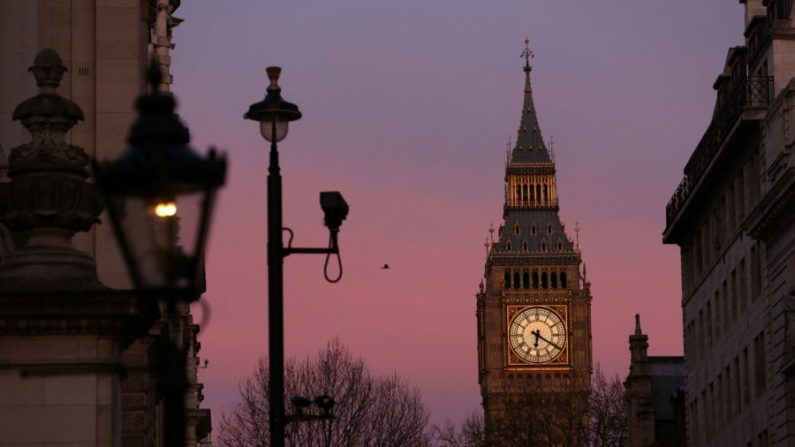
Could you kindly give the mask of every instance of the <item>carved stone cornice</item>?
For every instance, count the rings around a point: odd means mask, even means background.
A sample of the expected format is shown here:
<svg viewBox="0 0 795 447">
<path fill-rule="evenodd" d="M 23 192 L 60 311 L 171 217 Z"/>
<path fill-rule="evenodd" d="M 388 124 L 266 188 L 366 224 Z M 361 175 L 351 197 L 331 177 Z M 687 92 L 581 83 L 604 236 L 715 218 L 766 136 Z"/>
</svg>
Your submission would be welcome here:
<svg viewBox="0 0 795 447">
<path fill-rule="evenodd" d="M 67 335 L 100 335 L 119 339 L 124 347 L 137 338 L 145 335 L 152 324 L 159 316 L 158 301 L 142 298 L 133 292 L 106 289 L 91 291 L 24 291 L 0 290 L 0 336 Z"/>
</svg>

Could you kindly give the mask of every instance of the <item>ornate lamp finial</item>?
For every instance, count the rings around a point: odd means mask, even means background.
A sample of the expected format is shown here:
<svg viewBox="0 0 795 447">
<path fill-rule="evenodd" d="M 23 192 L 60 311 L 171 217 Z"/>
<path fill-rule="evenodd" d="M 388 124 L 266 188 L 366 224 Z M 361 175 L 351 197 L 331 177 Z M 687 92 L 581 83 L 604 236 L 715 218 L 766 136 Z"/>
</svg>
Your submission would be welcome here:
<svg viewBox="0 0 795 447">
<path fill-rule="evenodd" d="M 530 59 L 534 58 L 534 54 L 530 48 L 529 43 L 529 38 L 525 36 L 525 49 L 521 52 L 521 57 L 525 59 L 525 63 L 524 72 L 530 72 L 532 68 L 531 69 L 530 63 Z"/>
<path fill-rule="evenodd" d="M 281 90 L 278 84 L 278 80 L 280 76 L 281 71 L 281 67 L 275 66 L 271 66 L 266 68 L 266 72 L 268 77 L 270 81 L 270 84 L 267 90 L 270 91 L 278 92 Z"/>
<path fill-rule="evenodd" d="M 150 87 L 150 91 L 153 93 L 157 92 L 160 84 L 162 83 L 163 75 L 155 57 L 153 56 L 150 61 L 147 71 L 146 75 L 147 81 Z"/>
<path fill-rule="evenodd" d="M 642 334 L 640 322 L 640 315 L 637 313 L 636 312 L 635 319 L 635 333 L 636 335 L 640 335 Z"/>
</svg>

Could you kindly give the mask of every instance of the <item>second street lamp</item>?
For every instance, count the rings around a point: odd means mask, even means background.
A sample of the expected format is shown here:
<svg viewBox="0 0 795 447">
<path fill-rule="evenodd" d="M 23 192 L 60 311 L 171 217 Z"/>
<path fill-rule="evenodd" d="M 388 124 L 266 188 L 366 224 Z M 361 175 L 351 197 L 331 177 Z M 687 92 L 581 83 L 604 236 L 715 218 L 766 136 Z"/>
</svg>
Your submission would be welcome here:
<svg viewBox="0 0 795 447">
<path fill-rule="evenodd" d="M 348 212 L 347 204 L 339 192 L 321 192 L 321 205 L 326 217 L 325 221 L 330 233 L 329 248 L 292 248 L 292 231 L 283 227 L 281 180 L 277 143 L 286 137 L 290 121 L 301 119 L 301 113 L 296 105 L 285 101 L 281 96 L 281 89 L 278 84 L 281 67 L 267 67 L 267 74 L 270 81 L 265 99 L 251 105 L 244 118 L 260 122 L 260 133 L 270 144 L 267 190 L 267 241 L 268 286 L 269 362 L 269 413 L 270 447 L 284 446 L 286 417 L 284 400 L 284 326 L 283 303 L 283 258 L 293 253 L 339 255 L 337 243 L 337 233 Z M 287 248 L 283 245 L 282 231 L 289 231 L 290 237 Z"/>
</svg>

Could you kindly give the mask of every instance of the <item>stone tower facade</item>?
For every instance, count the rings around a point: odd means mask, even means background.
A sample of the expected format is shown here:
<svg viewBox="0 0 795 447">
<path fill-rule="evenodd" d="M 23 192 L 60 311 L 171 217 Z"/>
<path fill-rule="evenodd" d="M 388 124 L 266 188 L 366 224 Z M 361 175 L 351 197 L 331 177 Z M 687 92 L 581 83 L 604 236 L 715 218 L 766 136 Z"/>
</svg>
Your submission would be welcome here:
<svg viewBox="0 0 795 447">
<path fill-rule="evenodd" d="M 687 371 L 686 421 L 688 446 L 795 446 L 795 246 L 795 158 L 791 155 L 795 141 L 793 109 L 795 102 L 795 9 L 791 0 L 745 0 L 745 45 L 729 48 L 724 66 L 712 86 L 717 94 L 712 118 L 684 168 L 684 176 L 667 205 L 663 242 L 680 248 L 685 359 Z"/>
<path fill-rule="evenodd" d="M 477 296 L 479 379 L 485 415 L 486 435 L 490 445 L 586 445 L 586 407 L 592 369 L 590 307 L 591 297 L 579 250 L 566 233 L 559 216 L 555 164 L 542 138 L 532 96 L 530 59 L 533 54 L 525 48 L 525 78 L 523 106 L 516 144 L 508 155 L 505 178 L 504 223 L 500 226 L 497 240 L 490 240 L 485 268 L 485 279 Z"/>
</svg>

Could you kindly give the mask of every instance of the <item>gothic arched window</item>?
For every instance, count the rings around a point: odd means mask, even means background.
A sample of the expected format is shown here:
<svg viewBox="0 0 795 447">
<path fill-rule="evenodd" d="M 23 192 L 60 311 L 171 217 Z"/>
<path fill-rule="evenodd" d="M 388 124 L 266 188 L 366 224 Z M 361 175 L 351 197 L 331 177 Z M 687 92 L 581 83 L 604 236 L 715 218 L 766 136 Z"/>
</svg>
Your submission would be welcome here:
<svg viewBox="0 0 795 447">
<path fill-rule="evenodd" d="M 530 229 L 530 233 L 531 235 L 535 235 L 537 232 L 537 228 L 535 224 L 531 224 Z"/>
<path fill-rule="evenodd" d="M 509 270 L 506 270 L 504 274 L 504 288 L 506 289 L 510 289 L 511 287 L 511 275 Z"/>
<path fill-rule="evenodd" d="M 532 288 L 534 289 L 538 289 L 539 287 L 539 275 L 537 271 L 533 271 L 532 276 Z"/>
<path fill-rule="evenodd" d="M 519 235 L 521 231 L 520 226 L 517 222 L 514 227 L 514 233 L 517 235 Z"/>
<path fill-rule="evenodd" d="M 543 272 L 541 275 L 541 288 L 543 289 L 547 289 L 548 287 L 548 276 L 547 272 Z"/>
<path fill-rule="evenodd" d="M 541 250 L 542 252 L 546 252 L 547 250 L 547 243 L 546 241 L 542 241 L 541 244 Z"/>
<path fill-rule="evenodd" d="M 523 253 L 527 253 L 528 251 L 528 243 L 526 240 L 522 242 L 522 251 Z"/>
<path fill-rule="evenodd" d="M 563 249 L 563 244 L 562 240 L 558 240 L 557 243 L 557 249 L 558 251 L 562 251 Z"/>
<path fill-rule="evenodd" d="M 558 285 L 558 277 L 556 272 L 552 272 L 551 275 L 551 288 L 556 289 L 557 289 Z"/>
<path fill-rule="evenodd" d="M 513 273 L 513 287 L 514 289 L 518 289 L 521 287 L 520 282 L 520 275 L 518 271 Z"/>
<path fill-rule="evenodd" d="M 562 289 L 567 287 L 567 276 L 565 271 L 561 271 L 560 274 L 560 281 Z"/>
<path fill-rule="evenodd" d="M 522 277 L 523 283 L 522 285 L 524 289 L 528 289 L 530 286 L 529 272 L 525 270 L 523 273 Z"/>
<path fill-rule="evenodd" d="M 552 234 L 553 230 L 553 227 L 551 223 L 549 224 L 548 224 L 546 228 L 547 232 L 547 234 Z"/>
</svg>

